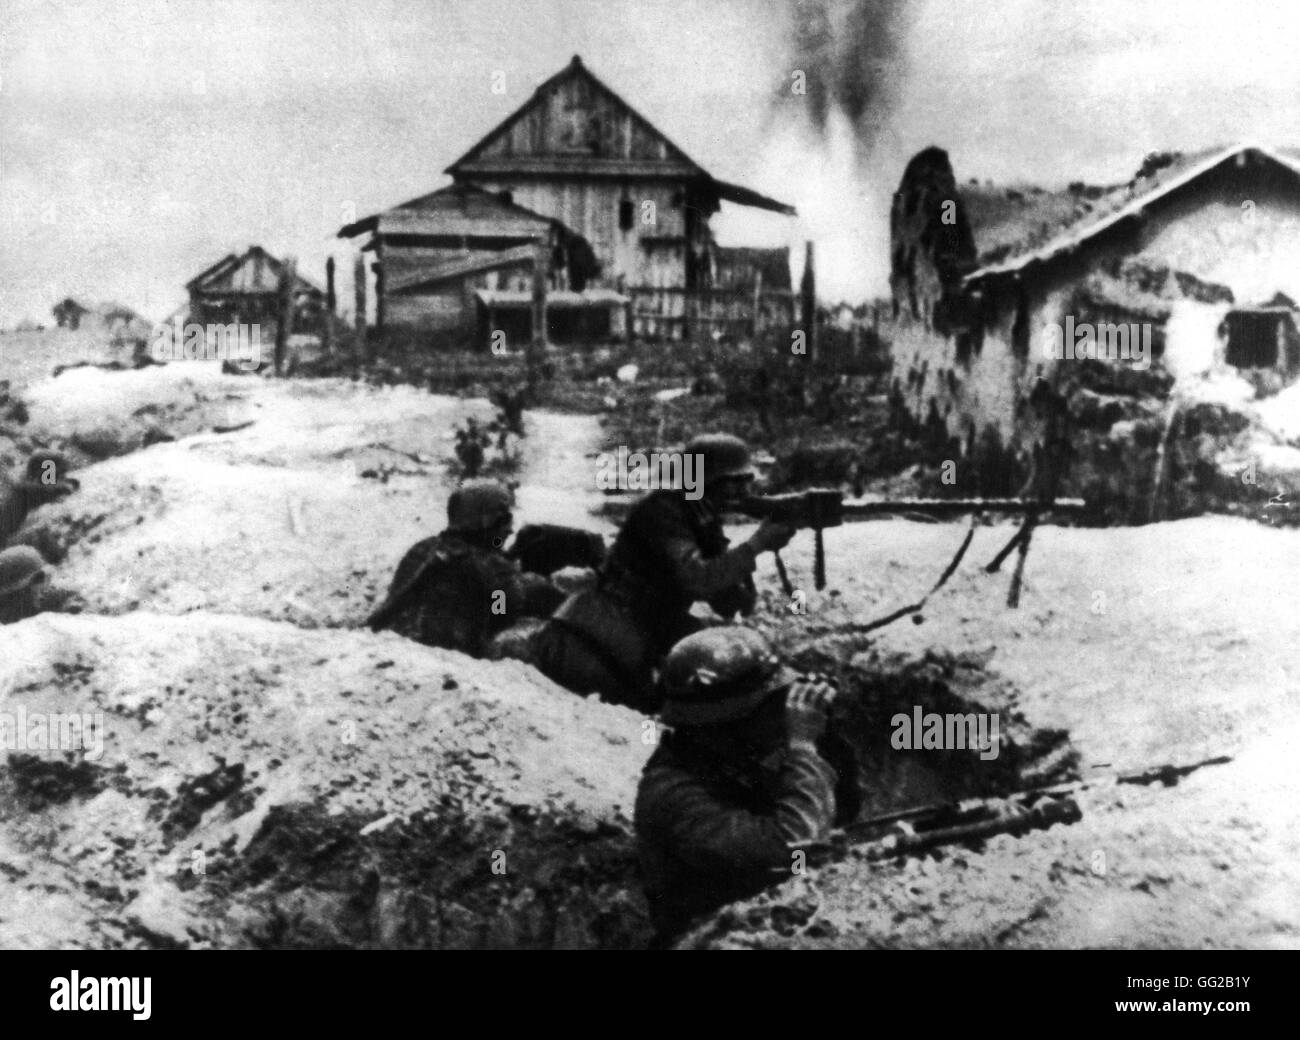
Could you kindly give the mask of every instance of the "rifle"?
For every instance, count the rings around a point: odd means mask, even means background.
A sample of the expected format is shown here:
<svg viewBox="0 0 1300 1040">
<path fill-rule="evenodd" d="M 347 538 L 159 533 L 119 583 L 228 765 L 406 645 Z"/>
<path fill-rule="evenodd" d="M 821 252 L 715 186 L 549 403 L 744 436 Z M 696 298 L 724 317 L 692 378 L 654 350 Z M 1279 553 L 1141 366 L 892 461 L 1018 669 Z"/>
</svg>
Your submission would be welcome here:
<svg viewBox="0 0 1300 1040">
<path fill-rule="evenodd" d="M 981 840 L 999 834 L 1020 835 L 1059 823 L 1069 825 L 1081 819 L 1083 814 L 1075 795 L 1087 789 L 1124 784 L 1149 785 L 1158 781 L 1167 787 L 1202 767 L 1230 763 L 1230 756 L 1220 756 L 1185 765 L 1166 764 L 1134 773 L 1027 789 L 1003 797 L 975 798 L 911 808 L 868 817 L 832 832 L 828 840 L 804 847 L 809 865 L 816 866 L 849 856 L 874 861 L 919 854 L 939 846 Z"/>
<path fill-rule="evenodd" d="M 832 489 L 812 489 L 806 491 L 748 498 L 740 507 L 740 512 L 755 519 L 767 519 L 801 528 L 813 528 L 815 539 L 814 579 L 817 590 L 825 589 L 826 580 L 823 532 L 825 528 L 853 522 L 907 514 L 939 518 L 991 512 L 1027 515 L 1050 511 L 1080 514 L 1086 507 L 1084 500 L 1076 498 L 1056 499 L 1050 503 L 1028 498 L 915 498 L 886 500 L 846 499 L 840 491 Z"/>
</svg>

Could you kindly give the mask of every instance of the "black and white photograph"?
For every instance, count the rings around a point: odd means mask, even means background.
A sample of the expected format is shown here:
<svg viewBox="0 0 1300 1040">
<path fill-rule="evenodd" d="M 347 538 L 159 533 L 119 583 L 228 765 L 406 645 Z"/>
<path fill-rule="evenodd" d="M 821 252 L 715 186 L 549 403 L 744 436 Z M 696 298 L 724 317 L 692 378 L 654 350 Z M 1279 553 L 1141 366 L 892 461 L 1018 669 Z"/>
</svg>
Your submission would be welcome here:
<svg viewBox="0 0 1300 1040">
<path fill-rule="evenodd" d="M 269 951 L 591 950 L 1168 951 L 1096 991 L 1111 1019 L 1163 1012 L 1241 1021 L 1256 990 L 1227 953 L 1300 948 L 1300 6 L 1263 0 L 374 0 L 0 0 L 0 950 L 113 952 L 112 979 L 62 958 L 37 1002 L 51 1010 L 151 1015 L 138 952 Z"/>
</svg>

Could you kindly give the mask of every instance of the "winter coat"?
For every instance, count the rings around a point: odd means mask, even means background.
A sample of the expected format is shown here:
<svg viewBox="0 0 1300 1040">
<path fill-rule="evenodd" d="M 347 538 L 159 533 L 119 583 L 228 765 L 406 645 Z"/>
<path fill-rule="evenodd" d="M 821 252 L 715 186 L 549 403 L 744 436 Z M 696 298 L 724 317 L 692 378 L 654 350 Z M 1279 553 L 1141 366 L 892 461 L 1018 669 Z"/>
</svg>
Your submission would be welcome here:
<svg viewBox="0 0 1300 1040">
<path fill-rule="evenodd" d="M 640 782 L 635 810 L 635 827 L 644 884 L 658 943 L 666 943 L 686 929 L 693 920 L 726 904 L 750 896 L 790 875 L 794 852 L 800 846 L 825 838 L 835 818 L 836 771 L 814 749 L 802 746 L 786 749 L 776 768 L 730 762 L 670 732 L 647 763 Z"/>
</svg>

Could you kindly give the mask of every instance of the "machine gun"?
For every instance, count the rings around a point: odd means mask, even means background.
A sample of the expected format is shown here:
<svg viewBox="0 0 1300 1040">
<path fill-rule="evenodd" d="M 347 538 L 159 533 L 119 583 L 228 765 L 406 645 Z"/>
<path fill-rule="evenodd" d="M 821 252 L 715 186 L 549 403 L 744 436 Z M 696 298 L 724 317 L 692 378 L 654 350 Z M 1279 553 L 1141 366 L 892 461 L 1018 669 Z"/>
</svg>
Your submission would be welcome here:
<svg viewBox="0 0 1300 1040">
<path fill-rule="evenodd" d="M 1172 787 L 1178 780 L 1206 766 L 1224 764 L 1232 760 L 1226 755 L 1184 765 L 1167 764 L 1140 772 L 1028 789 L 1002 797 L 976 798 L 919 807 L 868 817 L 833 832 L 827 841 L 804 847 L 808 865 L 816 866 L 849 856 L 874 861 L 919 854 L 940 846 L 982 840 L 998 834 L 1020 835 L 1057 824 L 1072 824 L 1082 818 L 1082 810 L 1074 796 L 1087 789 L 1127 784 L 1148 785 L 1158 782 Z"/>
<path fill-rule="evenodd" d="M 794 493 L 751 497 L 741 505 L 740 512 L 755 519 L 767 519 L 801 528 L 813 528 L 815 539 L 814 579 L 817 590 L 825 589 L 826 579 L 823 529 L 846 523 L 907 514 L 938 518 L 992 512 L 1026 515 L 1048 512 L 1081 513 L 1087 504 L 1079 498 L 1056 499 L 1049 502 L 1026 498 L 915 498 L 886 500 L 846 499 L 840 491 L 831 489 L 813 489 Z M 789 583 L 778 556 L 778 565 L 784 585 Z"/>
</svg>

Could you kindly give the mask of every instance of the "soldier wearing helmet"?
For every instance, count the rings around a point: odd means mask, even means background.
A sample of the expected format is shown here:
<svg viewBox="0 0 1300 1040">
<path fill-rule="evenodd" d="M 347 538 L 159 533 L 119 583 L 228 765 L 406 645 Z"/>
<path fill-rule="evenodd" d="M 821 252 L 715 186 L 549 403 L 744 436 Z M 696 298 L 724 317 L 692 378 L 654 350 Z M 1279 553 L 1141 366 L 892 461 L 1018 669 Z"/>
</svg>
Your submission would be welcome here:
<svg viewBox="0 0 1300 1040">
<path fill-rule="evenodd" d="M 750 629 L 728 626 L 705 630 L 680 641 L 667 656 L 660 682 L 664 699 L 662 722 L 669 728 L 642 773 L 635 809 L 635 827 L 642 872 L 658 946 L 671 942 L 697 918 L 727 903 L 753 895 L 789 874 L 799 847 L 824 839 L 837 813 L 837 771 L 819 750 L 835 689 L 824 677 L 798 675 L 782 664 L 765 637 Z"/>
<path fill-rule="evenodd" d="M 79 482 L 68 476 L 68 463 L 65 457 L 54 451 L 42 449 L 33 453 L 29 459 L 22 479 L 12 483 L 0 479 L 0 546 L 17 533 L 29 513 L 41 505 L 58 500 L 79 488 Z"/>
<path fill-rule="evenodd" d="M 566 600 L 534 641 L 534 657 L 540 669 L 558 683 L 582 694 L 590 693 L 649 712 L 658 706 L 653 671 L 666 652 L 679 640 L 702 626 L 690 612 L 694 603 L 704 601 L 726 619 L 751 613 L 757 596 L 752 577 L 759 553 L 782 548 L 794 534 L 794 527 L 765 520 L 747 541 L 732 548 L 723 530 L 722 514 L 745 497 L 754 475 L 747 446 L 738 438 L 723 433 L 696 437 L 684 450 L 702 462 L 702 494 L 693 499 L 685 488 L 652 491 L 634 506 L 621 528 L 595 588 L 578 593 Z"/>
<path fill-rule="evenodd" d="M 37 614 L 42 610 L 41 596 L 46 580 L 44 560 L 37 551 L 27 546 L 17 546 L 0 551 L 0 624 L 12 623 Z"/>
<path fill-rule="evenodd" d="M 401 559 L 385 602 L 367 620 L 371 630 L 391 629 L 423 644 L 454 649 L 479 657 L 485 655 L 494 636 L 526 617 L 546 617 L 563 597 L 549 582 L 537 575 L 524 574 L 502 549 L 513 528 L 514 497 L 510 489 L 495 480 L 469 480 L 453 492 L 447 504 L 448 526 L 441 534 L 418 542 Z"/>
</svg>

